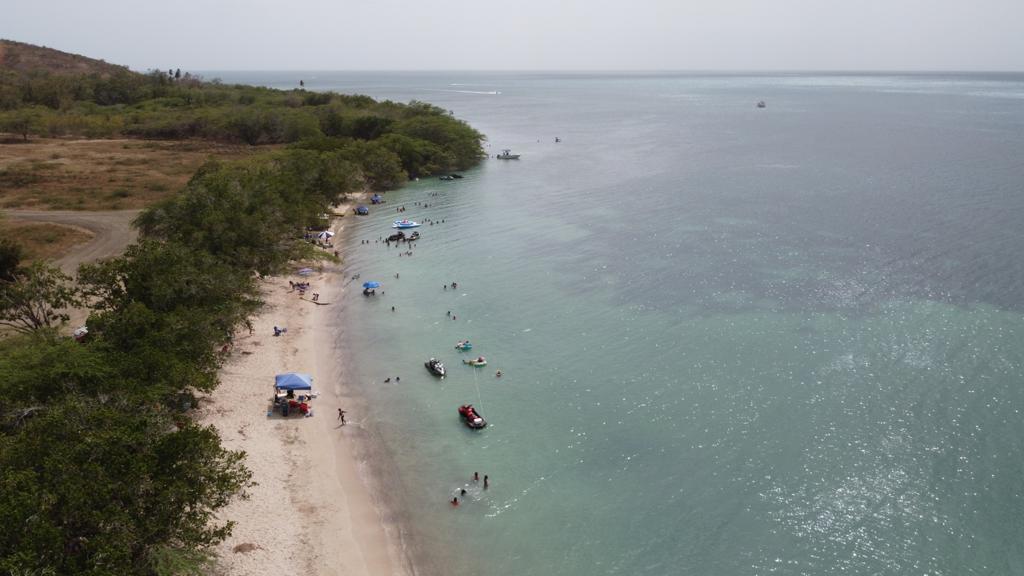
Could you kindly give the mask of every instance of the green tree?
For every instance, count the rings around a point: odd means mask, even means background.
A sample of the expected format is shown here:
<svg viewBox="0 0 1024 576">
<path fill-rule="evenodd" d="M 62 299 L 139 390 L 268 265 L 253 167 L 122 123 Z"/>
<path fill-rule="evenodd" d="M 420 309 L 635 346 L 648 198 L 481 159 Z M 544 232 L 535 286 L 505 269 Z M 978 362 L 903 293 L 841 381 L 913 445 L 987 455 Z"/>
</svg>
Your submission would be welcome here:
<svg viewBox="0 0 1024 576">
<path fill-rule="evenodd" d="M 20 332 L 30 332 L 43 328 L 54 327 L 64 324 L 69 318 L 66 309 L 80 304 L 76 288 L 71 283 L 71 278 L 57 268 L 41 262 L 36 262 L 27 266 L 16 269 L 13 280 L 0 281 L 0 326 L 6 326 Z"/>
<path fill-rule="evenodd" d="M 41 128 L 42 115 L 40 111 L 34 108 L 24 108 L 19 110 L 6 113 L 0 120 L 0 131 L 12 133 L 21 135 L 24 141 L 28 141 L 28 136 Z"/>
<path fill-rule="evenodd" d="M 40 408 L 22 418 L 8 421 L 0 441 L 0 522 L 8 529 L 0 530 L 0 574 L 47 570 L 59 574 L 119 574 L 149 576 L 168 550 L 185 552 L 204 549 L 224 539 L 230 533 L 231 523 L 216 522 L 215 513 L 249 485 L 251 476 L 242 465 L 243 453 L 224 450 L 214 429 L 202 427 L 160 411 L 143 410 L 116 397 L 106 400 L 73 395 Z"/>
<path fill-rule="evenodd" d="M 15 274 L 19 267 L 25 255 L 23 247 L 11 238 L 0 238 L 0 282 L 13 282 L 15 279 Z"/>
</svg>

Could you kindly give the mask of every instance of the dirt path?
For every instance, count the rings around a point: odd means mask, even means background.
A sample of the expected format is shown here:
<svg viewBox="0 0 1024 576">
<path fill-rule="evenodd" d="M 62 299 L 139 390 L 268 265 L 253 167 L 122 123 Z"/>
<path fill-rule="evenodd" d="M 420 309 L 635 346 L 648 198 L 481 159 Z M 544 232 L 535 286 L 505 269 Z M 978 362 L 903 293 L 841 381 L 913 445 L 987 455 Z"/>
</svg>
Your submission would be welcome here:
<svg viewBox="0 0 1024 576">
<path fill-rule="evenodd" d="M 42 222 L 50 222 L 84 229 L 94 236 L 91 240 L 73 248 L 56 262 L 64 272 L 73 275 L 81 263 L 92 261 L 121 254 L 130 243 L 134 242 L 137 237 L 137 231 L 130 224 L 138 215 L 141 210 L 109 211 L 47 211 L 7 210 L 3 212 L 8 219 Z"/>
</svg>

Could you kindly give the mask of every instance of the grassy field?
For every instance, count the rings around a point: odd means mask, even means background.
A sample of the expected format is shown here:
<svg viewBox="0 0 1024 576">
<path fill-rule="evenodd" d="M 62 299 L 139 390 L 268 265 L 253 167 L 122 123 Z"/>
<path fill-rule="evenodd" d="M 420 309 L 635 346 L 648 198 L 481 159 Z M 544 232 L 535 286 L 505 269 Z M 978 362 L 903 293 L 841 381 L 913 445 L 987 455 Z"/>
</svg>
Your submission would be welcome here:
<svg viewBox="0 0 1024 576">
<path fill-rule="evenodd" d="M 32 139 L 25 143 L 10 138 L 0 144 L 0 209 L 85 210 L 116 210 L 142 208 L 177 192 L 204 162 L 211 158 L 235 159 L 266 151 L 268 147 L 230 145 L 199 141 L 168 141 Z"/>
<path fill-rule="evenodd" d="M 19 222 L 4 220 L 0 220 L 0 238 L 12 238 L 22 244 L 26 251 L 27 260 L 57 260 L 75 246 L 89 240 L 94 236 L 89 232 L 76 227 L 50 223 L 34 222 Z"/>
</svg>

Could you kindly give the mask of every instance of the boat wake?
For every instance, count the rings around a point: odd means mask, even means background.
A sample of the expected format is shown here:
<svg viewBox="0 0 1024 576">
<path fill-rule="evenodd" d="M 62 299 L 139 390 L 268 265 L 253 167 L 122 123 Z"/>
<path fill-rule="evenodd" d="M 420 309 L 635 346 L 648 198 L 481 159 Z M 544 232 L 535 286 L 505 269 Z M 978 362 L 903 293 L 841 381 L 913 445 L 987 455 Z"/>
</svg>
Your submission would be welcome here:
<svg viewBox="0 0 1024 576">
<path fill-rule="evenodd" d="M 499 95 L 502 93 L 499 91 L 485 91 L 465 90 L 443 89 L 426 89 L 432 91 L 467 94 L 488 95 Z"/>
</svg>

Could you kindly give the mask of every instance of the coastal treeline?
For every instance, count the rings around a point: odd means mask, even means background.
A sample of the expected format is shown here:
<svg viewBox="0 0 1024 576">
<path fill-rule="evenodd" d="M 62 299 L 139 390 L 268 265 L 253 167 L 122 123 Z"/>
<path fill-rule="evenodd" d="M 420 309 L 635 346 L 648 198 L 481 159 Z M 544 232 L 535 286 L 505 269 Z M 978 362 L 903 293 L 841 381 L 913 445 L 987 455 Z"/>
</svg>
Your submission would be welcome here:
<svg viewBox="0 0 1024 576">
<path fill-rule="evenodd" d="M 366 96 L 302 90 L 280 90 L 207 81 L 185 74 L 156 71 L 142 75 L 125 69 L 70 76 L 41 70 L 24 73 L 0 70 L 0 130 L 27 139 L 31 136 L 104 138 L 127 137 L 168 140 L 199 139 L 256 146 L 291 144 L 322 150 L 328 148 L 343 153 L 358 168 L 376 173 L 364 179 L 367 184 L 381 190 L 409 178 L 468 168 L 482 159 L 482 134 L 437 106 L 415 101 L 407 104 L 375 100 Z"/>
<path fill-rule="evenodd" d="M 202 565 L 207 548 L 227 536 L 232 523 L 214 521 L 214 514 L 251 484 L 241 453 L 225 450 L 215 429 L 197 424 L 190 415 L 199 394 L 212 392 L 232 334 L 259 308 L 258 276 L 279 273 L 297 259 L 334 259 L 304 239 L 305 228 L 355 185 L 344 152 L 290 149 L 238 163 L 212 162 L 200 169 L 180 194 L 147 210 L 139 218 L 140 240 L 119 257 L 81 266 L 75 280 L 44 264 L 22 262 L 16 245 L 8 241 L 0 247 L 0 322 L 19 334 L 0 341 L 0 527 L 0 574 L 186 574 Z M 59 333 L 60 309 L 69 305 L 89 307 L 88 336 L 82 343 Z"/>
</svg>

